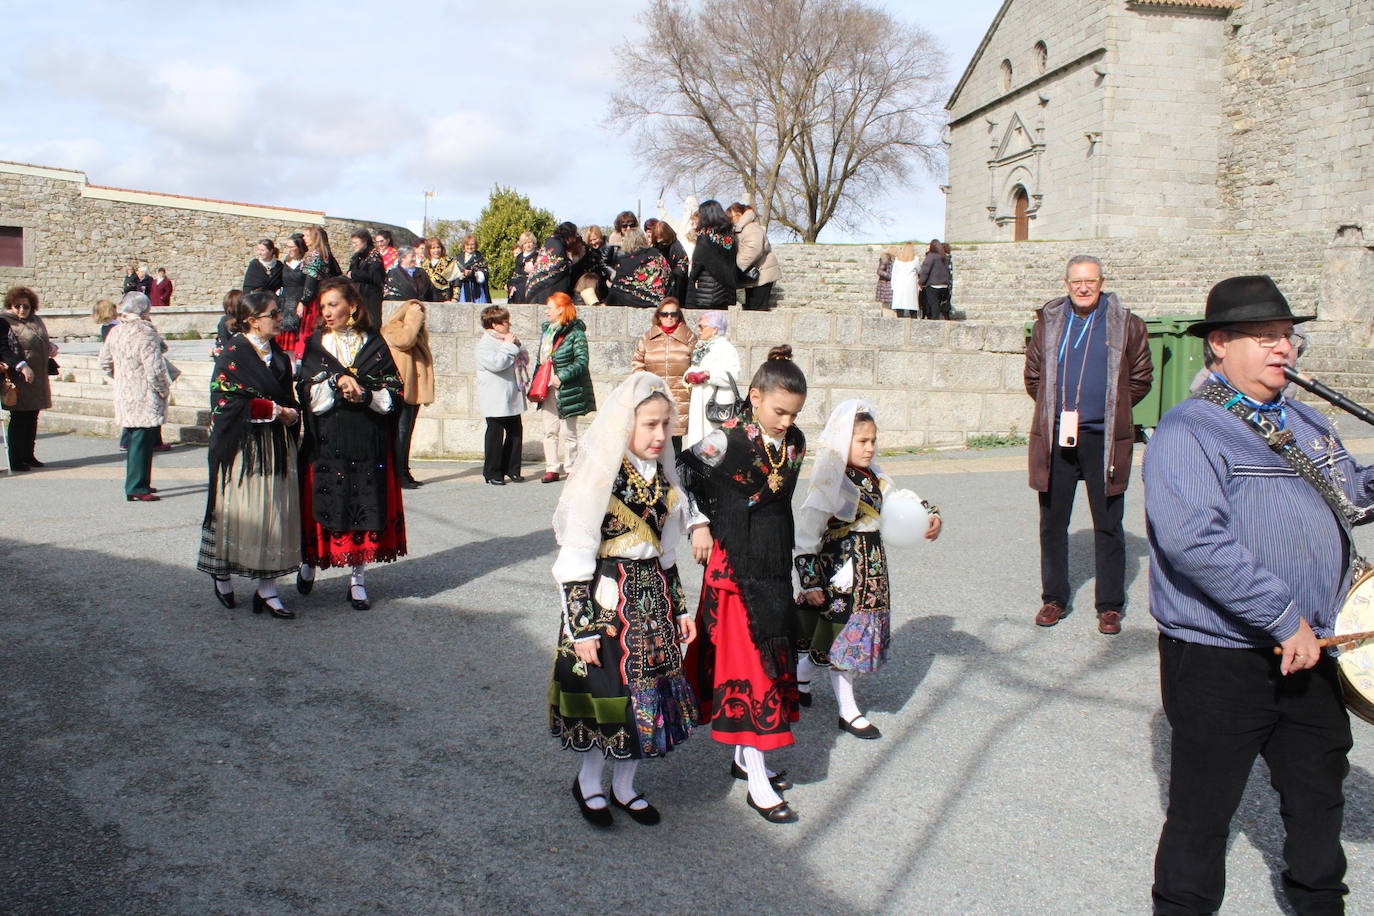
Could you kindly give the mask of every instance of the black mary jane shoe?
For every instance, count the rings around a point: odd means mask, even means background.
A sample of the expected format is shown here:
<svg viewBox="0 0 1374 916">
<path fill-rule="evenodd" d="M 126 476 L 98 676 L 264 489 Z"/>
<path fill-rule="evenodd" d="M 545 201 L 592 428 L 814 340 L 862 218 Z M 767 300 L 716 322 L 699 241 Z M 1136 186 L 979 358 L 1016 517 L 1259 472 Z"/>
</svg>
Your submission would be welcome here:
<svg viewBox="0 0 1374 916">
<path fill-rule="evenodd" d="M 636 795 L 628 802 L 622 804 L 612 793 L 611 802 L 618 808 L 625 811 L 633 820 L 642 825 L 650 826 L 659 824 L 661 820 L 660 812 L 651 804 L 647 803 L 647 799 L 641 794 Z M 641 800 L 646 801 L 645 807 L 639 808 L 630 807 L 636 802 Z"/>
<path fill-rule="evenodd" d="M 838 726 L 841 730 L 849 733 L 859 738 L 868 740 L 880 738 L 882 733 L 876 726 L 871 723 L 863 727 L 858 727 L 853 725 L 852 721 L 846 721 L 842 716 L 838 718 Z M 863 716 L 861 715 L 855 717 L 856 719 Z"/>
<path fill-rule="evenodd" d="M 298 568 L 296 579 L 296 589 L 301 595 L 309 595 L 313 589 L 315 582 L 315 576 L 308 579 L 304 578 Z M 315 575 L 318 576 L 318 570 Z"/>
<path fill-rule="evenodd" d="M 487 478 L 484 482 L 490 485 L 505 486 L 505 481 L 500 478 Z"/>
<path fill-rule="evenodd" d="M 212 589 L 216 598 L 224 607 L 232 609 L 236 607 L 236 600 L 234 592 L 232 590 L 226 593 L 221 593 L 215 583 L 220 582 L 227 582 L 231 580 L 227 579 L 217 579 L 212 576 Z"/>
<path fill-rule="evenodd" d="M 413 478 L 405 478 L 400 482 L 401 489 L 412 490 L 418 489 L 421 485 L 421 483 Z"/>
<path fill-rule="evenodd" d="M 273 617 L 280 619 L 293 619 L 296 617 L 295 613 L 285 608 L 272 605 L 261 595 L 255 591 L 253 603 L 253 613 L 258 614 L 262 613 L 266 611 Z"/>
<path fill-rule="evenodd" d="M 770 786 L 776 791 L 781 792 L 794 788 L 794 784 L 786 774 L 786 770 L 782 770 L 769 777 Z M 736 780 L 748 781 L 748 772 L 732 760 L 731 767 L 731 774 Z"/>
<path fill-rule="evenodd" d="M 351 582 L 348 586 L 348 596 L 350 604 L 354 610 L 367 610 L 371 607 L 369 599 L 366 596 L 366 591 L 365 586 L 361 585 L 355 586 Z M 353 588 L 358 588 L 363 590 L 364 598 L 360 598 L 354 597 Z"/>
<path fill-rule="evenodd" d="M 748 805 L 759 813 L 766 821 L 776 824 L 794 823 L 799 820 L 798 815 L 793 811 L 785 800 L 776 805 L 766 808 L 759 806 L 754 800 L 751 795 L 747 795 Z"/>
<path fill-rule="evenodd" d="M 800 706 L 810 708 L 813 702 L 813 698 L 810 690 L 801 691 L 800 687 L 804 684 L 809 686 L 811 682 L 807 681 L 805 682 L 798 682 L 798 702 Z"/>
<path fill-rule="evenodd" d="M 596 809 L 590 808 L 587 803 L 588 799 L 583 797 L 580 787 L 580 782 L 575 778 L 572 787 L 572 793 L 584 818 L 595 827 L 602 828 L 608 828 L 612 826 L 614 820 L 608 807 Z M 604 794 L 591 795 L 591 799 L 606 798 Z"/>
</svg>

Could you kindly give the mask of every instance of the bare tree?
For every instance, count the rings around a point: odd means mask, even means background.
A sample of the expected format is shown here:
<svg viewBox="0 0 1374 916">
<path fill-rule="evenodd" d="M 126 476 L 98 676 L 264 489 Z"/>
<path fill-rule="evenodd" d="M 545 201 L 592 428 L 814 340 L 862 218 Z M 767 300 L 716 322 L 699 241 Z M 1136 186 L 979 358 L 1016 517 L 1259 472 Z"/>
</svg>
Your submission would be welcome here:
<svg viewBox="0 0 1374 916">
<path fill-rule="evenodd" d="M 814 241 L 826 224 L 852 225 L 880 184 L 907 184 L 917 171 L 937 168 L 942 152 L 937 132 L 944 119 L 940 101 L 945 72 L 942 51 L 928 34 L 858 0 L 775 0 L 763 3 L 739 3 L 726 0 L 654 0 L 641 18 L 649 33 L 644 43 L 619 48 L 621 91 L 612 95 L 609 123 L 632 133 L 648 170 L 679 189 L 698 191 L 741 186 L 764 222 L 782 226 L 806 241 Z"/>
</svg>

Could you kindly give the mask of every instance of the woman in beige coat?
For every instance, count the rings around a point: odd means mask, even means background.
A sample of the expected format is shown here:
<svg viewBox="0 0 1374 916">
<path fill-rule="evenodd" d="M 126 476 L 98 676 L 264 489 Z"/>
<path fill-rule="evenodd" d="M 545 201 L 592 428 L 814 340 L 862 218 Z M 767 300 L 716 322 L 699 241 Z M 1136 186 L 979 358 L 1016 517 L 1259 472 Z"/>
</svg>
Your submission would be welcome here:
<svg viewBox="0 0 1374 916">
<path fill-rule="evenodd" d="M 413 477 L 410 468 L 410 449 L 415 423 L 421 406 L 432 404 L 434 400 L 434 378 L 433 359 L 425 326 L 426 306 L 420 300 L 407 300 L 381 328 L 381 333 L 389 348 L 404 386 L 403 402 L 398 411 L 398 426 L 395 440 L 396 466 L 404 489 L 416 489 L 422 484 Z"/>
<path fill-rule="evenodd" d="M 50 342 L 45 323 L 37 315 L 39 302 L 37 294 L 27 287 L 14 286 L 5 294 L 0 333 L 13 335 L 18 359 L 9 368 L 10 381 L 17 387 L 17 401 L 6 408 L 10 413 L 7 441 L 9 466 L 12 471 L 25 471 L 45 466 L 34 455 L 39 411 L 51 408 L 51 394 L 48 370 L 49 361 L 57 352 L 57 347 Z"/>
<path fill-rule="evenodd" d="M 672 438 L 675 453 L 681 450 L 683 436 L 686 432 L 691 390 L 682 377 L 690 367 L 691 357 L 697 343 L 697 336 L 684 324 L 682 308 L 675 297 L 666 297 L 655 312 L 655 325 L 640 337 L 632 362 L 632 371 L 649 371 L 664 379 L 677 402 Z"/>
<path fill-rule="evenodd" d="M 726 210 L 734 225 L 737 242 L 737 266 L 744 274 L 756 269 L 759 276 L 755 279 L 742 280 L 739 287 L 745 291 L 743 308 L 747 310 L 768 310 L 772 288 L 781 276 L 779 263 L 768 241 L 766 231 L 757 220 L 757 215 L 753 208 L 745 204 L 736 202 Z"/>
<path fill-rule="evenodd" d="M 149 298 L 139 291 L 126 293 L 120 305 L 118 323 L 110 331 L 100 350 L 99 362 L 104 373 L 113 379 L 114 410 L 116 422 L 128 433 L 125 489 L 127 501 L 155 501 L 160 499 L 150 484 L 152 456 L 159 429 L 164 422 L 171 381 L 163 354 L 164 345 L 160 336 L 146 317 L 150 306 Z"/>
</svg>

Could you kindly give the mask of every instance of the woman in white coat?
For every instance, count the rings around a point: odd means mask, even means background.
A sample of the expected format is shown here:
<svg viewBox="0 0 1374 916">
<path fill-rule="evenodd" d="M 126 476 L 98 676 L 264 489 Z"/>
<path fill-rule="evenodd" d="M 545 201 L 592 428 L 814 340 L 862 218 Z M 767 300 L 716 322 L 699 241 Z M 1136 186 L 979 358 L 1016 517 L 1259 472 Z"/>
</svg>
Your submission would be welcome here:
<svg viewBox="0 0 1374 916">
<path fill-rule="evenodd" d="M 523 434 L 521 414 L 525 408 L 524 388 L 528 377 L 529 355 L 512 330 L 510 313 L 505 307 L 492 305 L 481 312 L 483 331 L 475 350 L 477 400 L 479 408 L 486 419 L 483 477 L 487 484 L 504 485 L 506 481 L 522 482 L 521 457 Z"/>
<path fill-rule="evenodd" d="M 119 308 L 118 322 L 110 331 L 101 348 L 99 362 L 104 373 L 113 379 L 114 410 L 116 420 L 130 436 L 126 457 L 125 500 L 132 502 L 157 501 L 159 497 L 150 485 L 152 454 L 159 428 L 163 425 L 171 383 L 163 353 L 165 347 L 160 336 L 146 317 L 150 306 L 149 298 L 139 291 L 125 294 Z"/>
<path fill-rule="evenodd" d="M 897 253 L 897 260 L 892 262 L 892 310 L 902 317 L 915 319 L 917 306 L 916 299 L 917 290 L 916 273 L 922 266 L 916 262 L 916 246 L 908 242 Z"/>
<path fill-rule="evenodd" d="M 726 336 L 728 325 L 725 311 L 707 310 L 698 318 L 698 342 L 692 354 L 690 367 L 682 378 L 690 387 L 690 400 L 687 432 L 683 440 L 683 450 L 689 449 L 720 425 L 707 420 L 706 409 L 713 396 L 717 403 L 729 403 L 734 399 L 736 388 L 731 384 L 739 385 L 741 368 L 738 352 Z"/>
</svg>

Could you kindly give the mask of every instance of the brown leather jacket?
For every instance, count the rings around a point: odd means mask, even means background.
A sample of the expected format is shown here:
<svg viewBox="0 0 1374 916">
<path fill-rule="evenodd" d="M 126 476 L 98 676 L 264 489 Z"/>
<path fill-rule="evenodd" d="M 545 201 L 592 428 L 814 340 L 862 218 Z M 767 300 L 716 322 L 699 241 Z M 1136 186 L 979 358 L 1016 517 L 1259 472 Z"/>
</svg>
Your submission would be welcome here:
<svg viewBox="0 0 1374 916">
<path fill-rule="evenodd" d="M 646 370 L 657 375 L 667 383 L 676 401 L 676 420 L 672 435 L 686 435 L 691 390 L 681 377 L 690 369 L 690 360 L 698 338 L 683 322 L 679 322 L 671 336 L 664 333 L 661 327 L 656 325 L 639 339 L 632 362 L 632 371 Z"/>
<path fill-rule="evenodd" d="M 1131 416 L 1132 407 L 1149 393 L 1154 376 L 1144 321 L 1121 306 L 1115 293 L 1103 293 L 1104 301 L 1098 307 L 1106 310 L 1108 355 L 1106 416 L 1116 418 L 1104 452 L 1104 477 L 1108 496 L 1123 494 L 1128 485 L 1135 434 Z M 1059 297 L 1045 304 L 1039 311 L 1026 350 L 1024 377 L 1026 390 L 1035 401 L 1034 415 L 1029 434 L 1029 486 L 1042 493 L 1049 491 L 1052 442 L 1055 418 L 1058 351 L 1055 345 L 1060 341 L 1066 324 L 1065 297 Z M 1129 392 L 1129 397 L 1119 397 L 1121 390 Z"/>
</svg>

